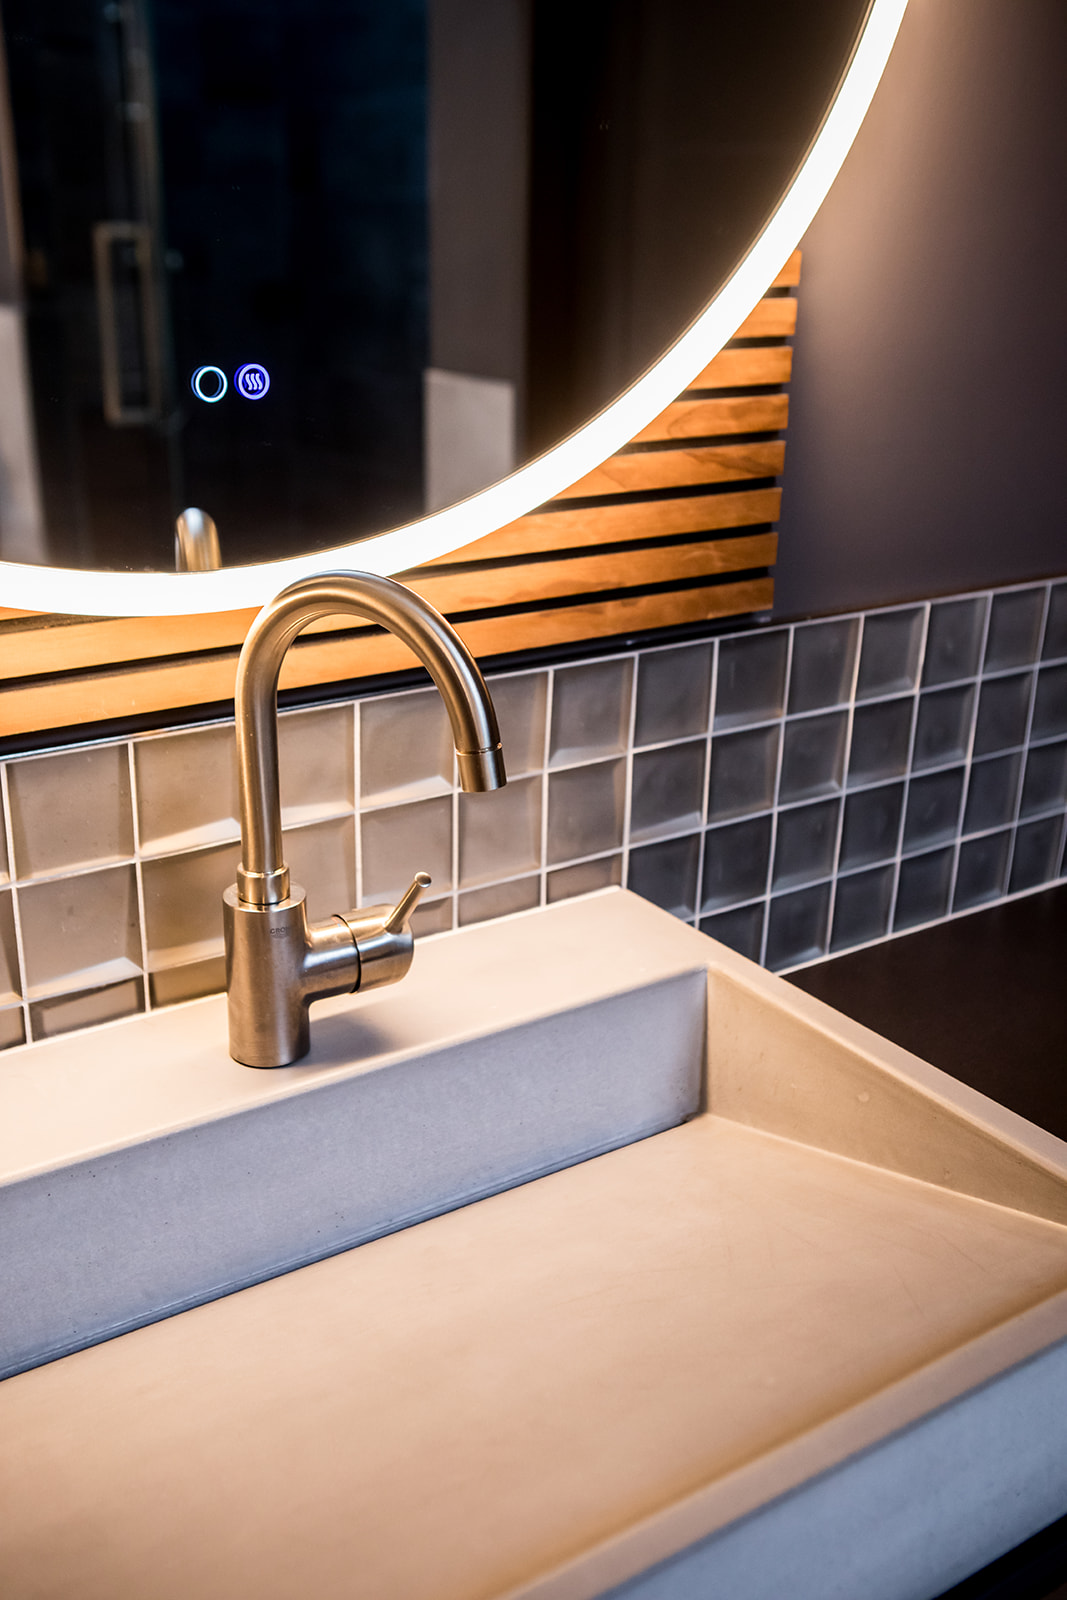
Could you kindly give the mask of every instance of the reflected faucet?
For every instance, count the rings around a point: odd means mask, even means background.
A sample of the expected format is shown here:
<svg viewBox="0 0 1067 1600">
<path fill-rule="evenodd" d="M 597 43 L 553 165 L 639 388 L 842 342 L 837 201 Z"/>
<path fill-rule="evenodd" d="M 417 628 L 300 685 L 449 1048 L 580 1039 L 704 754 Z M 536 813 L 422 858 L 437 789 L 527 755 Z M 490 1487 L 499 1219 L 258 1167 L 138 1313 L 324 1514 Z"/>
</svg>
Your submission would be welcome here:
<svg viewBox="0 0 1067 1600">
<path fill-rule="evenodd" d="M 421 871 L 395 906 L 380 905 L 338 914 L 314 924 L 308 923 L 303 889 L 292 884 L 282 852 L 276 697 L 279 674 L 286 651 L 299 632 L 315 619 L 346 612 L 386 628 L 409 646 L 430 673 L 444 701 L 450 719 L 462 788 L 471 792 L 501 788 L 506 781 L 496 716 L 480 669 L 449 623 L 423 598 L 393 580 L 365 573 L 335 572 L 300 581 L 287 588 L 259 613 L 247 635 L 236 674 L 236 724 L 240 795 L 242 860 L 236 883 L 223 894 L 231 1056 L 250 1067 L 277 1067 L 298 1060 L 309 1048 L 308 1006 L 313 1000 L 395 982 L 405 975 L 412 961 L 413 940 L 408 920 L 430 877 Z"/>
</svg>

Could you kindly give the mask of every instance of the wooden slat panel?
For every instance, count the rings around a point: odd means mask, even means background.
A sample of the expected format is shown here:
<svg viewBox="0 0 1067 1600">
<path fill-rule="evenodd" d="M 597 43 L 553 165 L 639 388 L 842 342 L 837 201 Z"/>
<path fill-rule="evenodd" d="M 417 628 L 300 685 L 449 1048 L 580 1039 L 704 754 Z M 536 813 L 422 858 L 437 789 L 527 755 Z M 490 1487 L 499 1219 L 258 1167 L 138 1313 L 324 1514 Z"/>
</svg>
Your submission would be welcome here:
<svg viewBox="0 0 1067 1600">
<path fill-rule="evenodd" d="M 62 678 L 50 683 L 0 688 L 0 737 L 127 716 L 153 715 L 176 706 L 194 706 L 233 698 L 237 651 L 223 655 L 122 669 L 93 679 Z M 770 608 L 773 597 L 773 579 L 760 578 L 653 595 L 639 595 L 462 623 L 458 630 L 476 656 L 485 657 L 515 651 L 704 621 Z M 415 663 L 410 651 L 391 635 L 371 634 L 364 638 L 313 638 L 292 646 L 283 665 L 282 686 L 288 688 L 334 683 L 410 668 Z"/>
<path fill-rule="evenodd" d="M 787 384 L 791 378 L 793 352 L 790 346 L 767 346 L 736 349 L 728 348 L 721 351 L 693 381 L 690 387 L 694 389 L 708 389 Z"/>
<path fill-rule="evenodd" d="M 802 251 L 798 248 L 791 255 L 782 270 L 774 280 L 771 287 L 778 288 L 796 287 L 799 283 L 802 257 Z"/>
<path fill-rule="evenodd" d="M 773 532 L 724 540 L 633 549 L 528 564 L 473 567 L 457 574 L 442 575 L 424 574 L 408 578 L 409 585 L 444 613 L 473 611 L 585 593 L 654 584 L 769 566 L 776 560 L 777 537 Z"/>
<path fill-rule="evenodd" d="M 650 490 L 775 476 L 781 472 L 784 459 L 784 442 L 769 441 L 748 444 L 659 450 L 614 456 L 556 497 L 559 502 L 575 497 Z"/>
<path fill-rule="evenodd" d="M 776 431 L 786 428 L 788 417 L 788 395 L 778 394 L 711 399 L 682 399 L 671 404 L 634 437 L 633 443 L 639 443 L 698 438 L 718 435 Z"/>
<path fill-rule="evenodd" d="M 798 301 L 793 297 L 785 296 L 761 300 L 737 330 L 733 338 L 789 338 L 795 333 Z"/>
<path fill-rule="evenodd" d="M 776 487 L 677 499 L 610 505 L 579 511 L 549 511 L 528 515 L 414 572 L 428 571 L 439 565 L 544 553 L 554 549 L 581 548 L 612 543 L 769 523 L 778 519 L 782 491 Z"/>
</svg>

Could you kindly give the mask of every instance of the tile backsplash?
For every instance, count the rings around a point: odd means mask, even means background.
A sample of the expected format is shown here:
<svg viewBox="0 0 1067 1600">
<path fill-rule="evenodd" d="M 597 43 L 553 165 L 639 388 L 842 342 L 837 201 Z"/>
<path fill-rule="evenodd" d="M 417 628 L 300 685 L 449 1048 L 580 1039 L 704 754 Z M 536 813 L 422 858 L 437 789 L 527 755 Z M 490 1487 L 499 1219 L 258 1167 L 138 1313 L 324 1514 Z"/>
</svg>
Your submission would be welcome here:
<svg viewBox="0 0 1067 1600">
<path fill-rule="evenodd" d="M 419 868 L 434 882 L 414 921 L 417 934 L 433 933 L 621 883 L 779 972 L 1062 879 L 1067 788 L 1067 580 L 645 648 L 492 677 L 510 781 L 497 795 L 459 793 L 447 720 L 436 690 L 416 689 L 285 712 L 279 722 L 286 857 L 314 916 L 397 896 Z M 10 758 L 0 765 L 0 1048 L 195 997 L 223 987 L 220 896 L 238 866 L 238 809 L 232 722 Z"/>
</svg>

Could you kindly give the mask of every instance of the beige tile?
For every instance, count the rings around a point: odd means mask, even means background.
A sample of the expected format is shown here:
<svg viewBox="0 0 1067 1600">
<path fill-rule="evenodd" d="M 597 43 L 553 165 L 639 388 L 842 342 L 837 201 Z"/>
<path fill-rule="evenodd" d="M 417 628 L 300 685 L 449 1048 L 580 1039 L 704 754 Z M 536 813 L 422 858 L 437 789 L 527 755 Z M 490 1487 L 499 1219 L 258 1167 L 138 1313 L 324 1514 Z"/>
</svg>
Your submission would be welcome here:
<svg viewBox="0 0 1067 1600">
<path fill-rule="evenodd" d="M 38 1002 L 30 1006 L 30 1023 L 34 1039 L 42 1039 L 115 1020 L 141 1012 L 144 1008 L 142 979 L 138 978 L 76 994 Z"/>
<path fill-rule="evenodd" d="M 354 907 L 356 898 L 355 875 L 355 824 L 351 816 L 286 831 L 283 836 L 285 858 L 290 870 L 292 882 L 306 890 L 308 915 L 314 920 L 345 912 Z"/>
<path fill-rule="evenodd" d="M 165 735 L 133 743 L 138 799 L 139 834 L 142 852 L 158 853 L 235 839 L 239 830 L 234 726 L 222 725 Z"/>
<path fill-rule="evenodd" d="M 152 972 L 149 979 L 151 1002 L 154 1009 L 224 991 L 226 985 L 225 959 L 221 956 Z"/>
<path fill-rule="evenodd" d="M 436 688 L 366 700 L 360 706 L 361 791 L 364 802 L 387 804 L 444 793 L 451 788 L 454 746 L 446 712 Z"/>
<path fill-rule="evenodd" d="M 283 714 L 279 718 L 279 757 L 283 822 L 287 828 L 352 810 L 354 805 L 354 718 L 351 704 Z"/>
<path fill-rule="evenodd" d="M 134 852 L 128 757 L 126 744 L 102 746 L 10 762 L 8 778 L 16 874 L 22 879 L 60 871 L 129 858 Z"/>
<path fill-rule="evenodd" d="M 449 796 L 371 812 L 362 817 L 363 904 L 393 901 L 408 887 L 416 871 L 423 870 L 430 874 L 435 896 L 452 887 L 451 859 L 452 801 Z"/>
<path fill-rule="evenodd" d="M 511 781 L 504 789 L 483 794 L 459 794 L 459 857 L 460 887 L 465 888 L 536 869 L 540 866 L 541 844 L 541 778 L 535 777 Z"/>
<path fill-rule="evenodd" d="M 0 893 L 0 1007 L 20 998 L 21 991 L 11 891 Z"/>
<path fill-rule="evenodd" d="M 136 884 L 133 867 L 123 866 L 25 886 L 18 893 L 29 999 L 38 1000 L 124 981 L 140 974 L 140 946 Z"/>
<path fill-rule="evenodd" d="M 237 843 L 145 862 L 142 867 L 149 964 L 150 970 L 218 957 L 223 947 L 222 894 L 235 879 L 241 850 Z"/>
<path fill-rule="evenodd" d="M 536 875 L 500 884 L 496 884 L 462 894 L 458 897 L 458 914 L 460 927 L 529 909 L 538 905 L 540 896 L 540 878 Z"/>
<path fill-rule="evenodd" d="M 539 672 L 489 678 L 488 684 L 498 719 L 506 769 L 509 779 L 542 768 L 544 757 L 545 719 L 547 696 L 547 672 Z"/>
</svg>

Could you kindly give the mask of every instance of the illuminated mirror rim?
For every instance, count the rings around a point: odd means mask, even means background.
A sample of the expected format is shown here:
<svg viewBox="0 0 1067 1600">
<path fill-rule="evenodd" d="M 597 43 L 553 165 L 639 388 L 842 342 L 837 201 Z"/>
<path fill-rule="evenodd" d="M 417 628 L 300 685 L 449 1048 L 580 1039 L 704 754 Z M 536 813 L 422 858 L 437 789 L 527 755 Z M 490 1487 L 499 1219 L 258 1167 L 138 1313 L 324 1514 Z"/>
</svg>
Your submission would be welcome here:
<svg viewBox="0 0 1067 1600">
<path fill-rule="evenodd" d="M 619 450 L 694 381 L 747 317 L 803 237 L 852 145 L 882 75 L 906 8 L 907 0 L 874 0 L 835 98 L 800 170 L 749 252 L 703 312 L 660 360 L 609 406 L 550 451 L 468 499 L 406 525 L 360 541 L 281 560 L 199 573 L 127 573 L 39 566 L 0 562 L 0 595 L 6 608 L 87 616 L 167 616 L 229 611 L 265 604 L 290 582 L 327 570 L 351 567 L 383 575 L 403 572 L 468 545 L 547 502 Z"/>
</svg>

